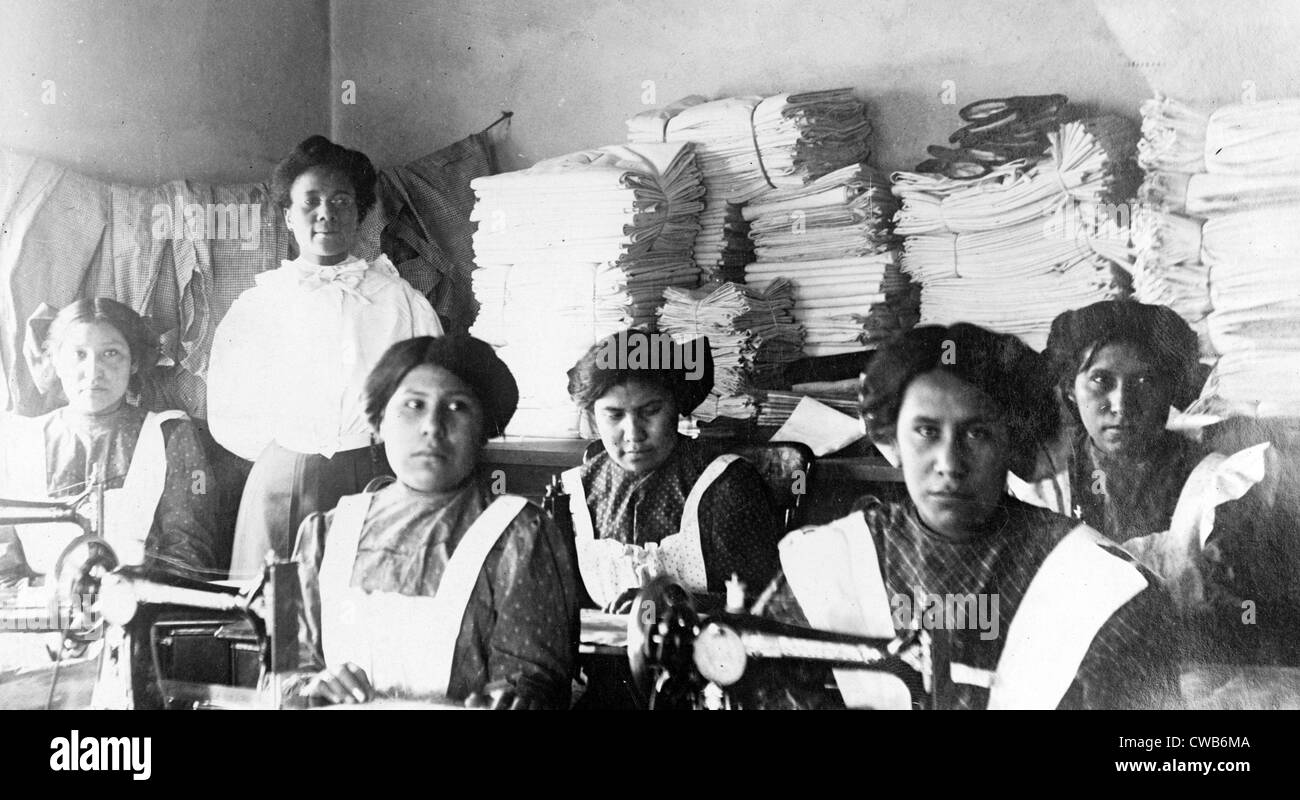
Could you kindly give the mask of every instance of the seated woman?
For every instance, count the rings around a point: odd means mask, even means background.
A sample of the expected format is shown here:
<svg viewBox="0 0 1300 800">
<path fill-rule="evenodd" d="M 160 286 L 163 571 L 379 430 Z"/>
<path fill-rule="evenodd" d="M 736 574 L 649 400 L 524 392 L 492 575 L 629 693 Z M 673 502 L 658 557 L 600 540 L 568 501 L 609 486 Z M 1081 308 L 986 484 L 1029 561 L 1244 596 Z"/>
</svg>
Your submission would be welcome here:
<svg viewBox="0 0 1300 800">
<path fill-rule="evenodd" d="M 1164 706 L 1178 696 L 1178 677 L 1167 623 L 1170 601 L 1155 579 L 1096 531 L 1069 518 L 1018 501 L 1004 493 L 1008 471 L 1055 434 L 1059 425 L 1053 389 L 1041 357 L 1015 338 L 967 324 L 920 327 L 896 336 L 876 353 L 861 380 L 861 411 L 871 439 L 898 452 L 908 497 L 892 504 L 866 497 L 852 514 L 828 525 L 792 532 L 779 544 L 782 570 L 754 611 L 792 624 L 882 638 L 919 626 L 944 639 L 950 664 L 935 663 L 934 701 L 941 708 L 1116 708 Z M 749 705 L 889 706 L 894 700 L 877 672 L 841 668 L 808 670 L 796 676 L 777 664 L 774 675 L 757 674 Z"/>
<path fill-rule="evenodd" d="M 1012 479 L 1011 490 L 1020 498 L 1082 520 L 1118 543 L 1168 529 L 1183 484 L 1205 453 L 1195 442 L 1164 429 L 1171 406 L 1186 407 L 1201 389 L 1197 338 L 1186 322 L 1168 308 L 1129 301 L 1105 301 L 1061 314 L 1053 321 L 1046 352 L 1062 401 L 1074 423 L 1056 445 L 1039 453 L 1039 481 L 1031 485 Z"/>
<path fill-rule="evenodd" d="M 369 371 L 390 344 L 415 336 L 442 334 L 441 323 L 427 300 L 403 279 L 385 255 L 368 262 L 353 254 L 360 225 L 375 202 L 375 168 L 364 154 L 315 135 L 301 143 L 273 172 L 270 190 L 299 249 L 297 258 L 257 277 L 257 284 L 240 295 L 216 329 L 207 377 L 209 421 L 214 438 L 229 451 L 253 463 L 239 506 L 230 571 L 236 578 L 260 574 L 266 553 L 288 558 L 300 521 L 312 512 L 331 510 L 342 496 L 358 492 L 374 477 L 391 474 L 381 444 L 370 435 L 360 402 L 361 388 Z"/>
<path fill-rule="evenodd" d="M 311 672 L 287 688 L 318 703 L 360 703 L 377 696 L 484 702 L 503 708 L 565 708 L 568 704 L 578 631 L 576 586 L 567 543 L 542 509 L 515 495 L 491 496 L 476 471 L 484 443 L 504 430 L 516 407 L 519 393 L 511 372 L 486 343 L 462 334 L 438 338 L 420 337 L 394 344 L 385 352 L 365 382 L 365 415 L 382 438 L 398 480 L 378 490 L 344 497 L 333 511 L 309 515 L 301 525 L 295 554 L 303 590 L 302 659 Z"/>
<path fill-rule="evenodd" d="M 60 310 L 50 325 L 43 347 L 45 363 L 54 371 L 68 404 L 36 419 L 9 417 L 1 421 L 0 496 L 33 499 L 65 499 L 79 496 L 97 481 L 104 486 L 104 536 L 121 562 L 200 577 L 216 566 L 214 501 L 217 490 L 193 422 L 181 411 L 152 412 L 151 370 L 157 359 L 156 338 L 142 319 L 131 308 L 108 298 L 82 299 Z M 33 525 L 0 531 L 0 581 L 16 585 L 52 571 L 58 556 L 80 529 L 55 531 L 53 525 Z"/>
<path fill-rule="evenodd" d="M 588 462 L 564 475 L 564 485 L 571 499 L 581 572 L 588 595 L 600 605 L 622 610 L 639 584 L 638 568 L 671 573 L 689 592 L 722 593 L 733 573 L 755 594 L 777 571 L 778 517 L 760 474 L 749 463 L 732 454 L 712 458 L 700 444 L 677 433 L 678 421 L 705 400 L 712 387 L 712 359 L 706 338 L 658 351 L 658 336 L 633 329 L 614 334 L 593 346 L 569 372 L 569 396 L 592 418 L 605 450 Z M 657 350 L 653 359 L 628 358 L 633 351 L 647 352 Z M 660 557 L 650 557 L 640 548 L 658 544 Z M 609 542 L 609 547 L 592 546 L 592 542 Z"/>
</svg>

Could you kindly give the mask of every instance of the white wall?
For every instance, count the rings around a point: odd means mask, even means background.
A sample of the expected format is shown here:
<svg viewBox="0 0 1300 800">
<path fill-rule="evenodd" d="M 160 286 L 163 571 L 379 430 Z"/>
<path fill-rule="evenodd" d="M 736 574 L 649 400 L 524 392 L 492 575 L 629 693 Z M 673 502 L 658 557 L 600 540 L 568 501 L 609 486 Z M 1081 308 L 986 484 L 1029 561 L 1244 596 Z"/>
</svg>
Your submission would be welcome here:
<svg viewBox="0 0 1300 800">
<path fill-rule="evenodd" d="M 264 180 L 273 165 L 306 135 L 329 132 L 328 81 L 328 0 L 185 0 L 179 3 L 168 0 L 0 0 L 0 145 L 45 158 L 96 177 L 145 186 L 181 177 L 228 182 Z M 49 98 L 47 81 L 53 81 L 54 103 L 41 102 Z"/>
<path fill-rule="evenodd" d="M 948 0 L 667 0 L 634 3 L 615 0 L 446 0 L 434 3 L 406 0 L 378 4 L 336 0 L 331 4 L 332 108 L 335 135 L 364 148 L 384 164 L 408 160 L 485 126 L 503 109 L 515 110 L 507 167 L 521 167 L 564 152 L 623 141 L 625 117 L 642 110 L 643 81 L 653 81 L 658 105 L 692 93 L 714 96 L 850 86 L 868 103 L 878 131 L 876 164 L 888 168 L 911 167 L 958 125 L 957 108 L 972 100 L 1009 94 L 1065 92 L 1075 103 L 1136 118 L 1138 105 L 1160 82 L 1167 90 L 1236 101 L 1242 80 L 1256 79 L 1260 97 L 1300 93 L 1300 72 L 1293 68 L 1299 3 L 1283 0 L 1227 5 L 1216 0 L 1171 3 L 1160 0 L 995 0 L 991 2 Z M 356 104 L 339 102 L 342 80 L 357 82 Z M 943 81 L 956 82 L 957 106 L 940 103 Z"/>
</svg>

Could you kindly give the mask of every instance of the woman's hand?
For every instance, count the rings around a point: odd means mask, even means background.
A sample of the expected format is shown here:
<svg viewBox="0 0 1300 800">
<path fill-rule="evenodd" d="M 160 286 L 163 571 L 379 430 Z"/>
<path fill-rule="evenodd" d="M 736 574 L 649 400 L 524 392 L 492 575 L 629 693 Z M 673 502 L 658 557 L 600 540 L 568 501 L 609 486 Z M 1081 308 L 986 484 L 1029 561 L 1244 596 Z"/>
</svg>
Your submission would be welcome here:
<svg viewBox="0 0 1300 800">
<path fill-rule="evenodd" d="M 486 695 L 478 693 L 473 693 L 466 698 L 464 702 L 465 707 L 473 709 L 507 710 L 536 710 L 542 708 L 541 704 L 529 697 L 518 695 L 513 687 L 503 687 L 490 692 Z"/>
<path fill-rule="evenodd" d="M 317 673 L 306 683 L 301 691 L 301 695 L 309 700 L 312 705 L 347 704 L 366 703 L 374 697 L 374 691 L 364 670 L 349 661 L 337 667 L 328 668 Z"/>
</svg>

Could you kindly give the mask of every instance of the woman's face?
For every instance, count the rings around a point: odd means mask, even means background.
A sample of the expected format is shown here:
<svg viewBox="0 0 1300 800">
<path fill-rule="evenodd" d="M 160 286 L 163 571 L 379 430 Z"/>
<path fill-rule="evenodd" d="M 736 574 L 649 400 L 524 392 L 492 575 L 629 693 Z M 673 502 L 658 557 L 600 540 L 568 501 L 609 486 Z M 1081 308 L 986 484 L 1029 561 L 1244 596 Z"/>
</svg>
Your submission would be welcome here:
<svg viewBox="0 0 1300 800">
<path fill-rule="evenodd" d="M 456 488 L 470 476 L 478 461 L 481 448 L 484 443 L 484 412 L 476 394 L 467 383 L 444 368 L 425 364 L 412 369 L 403 379 L 384 408 L 379 433 L 385 444 L 388 460 L 398 479 L 412 489 L 425 492 L 441 492 Z"/>
<path fill-rule="evenodd" d="M 123 404 L 131 376 L 136 370 L 127 341 L 117 328 L 104 321 L 93 320 L 71 323 L 64 332 L 53 353 L 53 364 L 71 408 L 83 414 L 100 415 L 112 413 Z"/>
<path fill-rule="evenodd" d="M 1070 399 L 1078 409 L 1081 420 L 1093 444 L 1105 454 L 1113 456 L 1130 456 L 1142 454 L 1156 441 L 1164 429 L 1172 399 L 1172 389 L 1140 348 L 1128 343 L 1116 343 L 1103 346 L 1094 355 L 1088 367 L 1076 375 Z"/>
<path fill-rule="evenodd" d="M 643 474 L 653 471 L 665 462 L 675 447 L 678 416 L 674 402 L 667 392 L 655 384 L 634 380 L 616 386 L 595 402 L 592 409 L 595 423 L 606 451 L 619 467 L 634 474 Z"/>
<path fill-rule="evenodd" d="M 968 539 L 990 517 L 1004 492 L 1011 455 L 1010 438 L 1005 416 L 1000 406 L 977 387 L 948 372 L 936 370 L 918 376 L 907 386 L 899 412 L 896 430 L 898 452 L 908 492 L 926 526 L 951 539 Z"/>
<path fill-rule="evenodd" d="M 321 265 L 336 265 L 347 258 L 356 242 L 359 219 L 354 186 L 349 179 L 339 172 L 314 166 L 298 176 L 290 189 L 290 206 L 284 211 L 286 224 L 293 233 L 302 259 L 309 263 Z"/>
</svg>

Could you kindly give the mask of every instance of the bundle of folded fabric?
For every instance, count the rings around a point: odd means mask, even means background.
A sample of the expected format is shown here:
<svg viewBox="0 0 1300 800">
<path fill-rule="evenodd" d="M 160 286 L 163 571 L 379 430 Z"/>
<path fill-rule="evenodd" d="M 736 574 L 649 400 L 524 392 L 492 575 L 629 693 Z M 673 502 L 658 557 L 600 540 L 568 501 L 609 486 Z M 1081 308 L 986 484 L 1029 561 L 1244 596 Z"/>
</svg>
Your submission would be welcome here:
<svg viewBox="0 0 1300 800">
<path fill-rule="evenodd" d="M 880 340 L 915 323 L 918 314 L 916 293 L 897 265 L 898 242 L 892 230 L 892 218 L 898 206 L 886 179 L 867 164 L 853 163 L 802 186 L 771 190 L 743 208 L 744 217 L 750 222 L 757 260 L 746 268 L 745 285 L 762 291 L 779 279 L 793 283 L 794 317 L 805 329 L 804 352 L 813 357 L 872 349 Z"/>
<path fill-rule="evenodd" d="M 804 397 L 808 397 L 856 419 L 859 415 L 858 400 L 854 397 L 837 393 L 793 391 L 769 391 L 764 394 L 761 404 L 761 410 L 756 423 L 762 427 L 779 427 L 784 424 Z"/>
<path fill-rule="evenodd" d="M 1163 95 L 1142 103 L 1142 140 L 1139 144 L 1139 164 L 1149 172 L 1210 173 L 1219 175 L 1260 176 L 1300 173 L 1300 98 L 1266 100 L 1227 106 L 1208 111 Z"/>
<path fill-rule="evenodd" d="M 903 203 L 895 218 L 894 233 L 905 237 L 901 262 L 903 271 L 921 284 L 921 322 L 943 324 L 966 321 L 1016 335 L 1036 349 L 1044 348 L 1051 321 L 1061 312 L 1125 294 L 1129 284 L 1129 200 L 1135 188 L 1137 173 L 1133 161 L 1138 129 L 1121 117 L 1103 116 L 1064 123 L 1046 135 L 1047 147 L 1041 158 L 1012 160 L 971 179 L 913 172 L 893 173 L 893 192 Z"/>
<path fill-rule="evenodd" d="M 700 273 L 691 256 L 705 189 L 690 143 L 619 145 L 579 152 L 541 162 L 526 170 L 477 179 L 471 183 L 478 199 L 471 219 L 476 220 L 474 291 L 481 308 L 471 333 L 497 346 L 520 386 L 520 406 L 508 430 L 509 435 L 580 436 L 582 420 L 567 396 L 565 371 L 597 340 L 621 328 L 652 323 L 666 287 L 697 285 Z"/>
<path fill-rule="evenodd" d="M 1135 295 L 1146 302 L 1164 302 L 1189 321 L 1200 337 L 1205 361 L 1215 365 L 1199 399 L 1182 418 L 1200 424 L 1232 416 L 1263 417 L 1300 416 L 1300 394 L 1295 390 L 1300 373 L 1300 181 L 1300 99 L 1265 100 L 1213 109 L 1197 108 L 1169 97 L 1157 97 L 1142 104 L 1143 125 L 1139 159 L 1146 172 L 1134 221 Z"/>
<path fill-rule="evenodd" d="M 693 417 L 706 422 L 719 417 L 750 419 L 758 413 L 755 387 L 776 374 L 784 364 L 801 357 L 802 330 L 790 314 L 794 303 L 793 288 L 787 281 L 776 281 L 764 292 L 755 291 L 735 282 L 705 286 L 695 290 L 669 289 L 664 292 L 665 304 L 659 311 L 658 327 L 679 342 L 688 341 L 700 336 L 708 336 L 714 367 L 714 385 L 708 399 L 694 411 Z"/>
<path fill-rule="evenodd" d="M 740 280 L 745 265 L 754 259 L 744 242 L 745 224 L 735 208 L 774 188 L 799 186 L 847 164 L 865 160 L 870 152 L 867 140 L 871 129 L 862 103 L 854 98 L 850 88 L 759 97 L 734 97 L 711 101 L 693 95 L 662 109 L 650 110 L 628 119 L 629 141 L 695 142 L 707 190 L 707 205 L 695 246 L 696 258 L 706 280 Z"/>
</svg>

